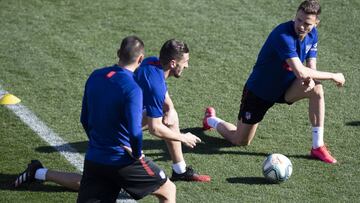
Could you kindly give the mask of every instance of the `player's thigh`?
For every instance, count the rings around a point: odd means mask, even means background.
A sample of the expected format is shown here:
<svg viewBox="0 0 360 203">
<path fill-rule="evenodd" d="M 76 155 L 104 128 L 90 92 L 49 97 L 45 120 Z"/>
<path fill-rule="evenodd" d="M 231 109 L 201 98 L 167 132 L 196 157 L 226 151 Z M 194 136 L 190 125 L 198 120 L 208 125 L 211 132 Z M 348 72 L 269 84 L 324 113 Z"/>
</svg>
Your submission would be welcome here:
<svg viewBox="0 0 360 203">
<path fill-rule="evenodd" d="M 120 189 L 115 182 L 111 181 L 113 177 L 112 176 L 116 173 L 116 169 L 110 169 L 106 167 L 86 161 L 85 160 L 84 170 L 78 195 L 78 199 L 77 202 L 112 202 L 116 201 Z M 113 170 L 114 172 L 108 171 Z"/>
<path fill-rule="evenodd" d="M 176 196 L 176 188 L 175 184 L 168 179 L 167 180 L 159 189 L 158 189 L 152 193 L 154 195 L 162 199 L 165 198 L 170 198 L 172 195 L 174 199 Z"/>
<path fill-rule="evenodd" d="M 148 128 L 148 124 L 146 110 L 143 110 L 142 117 L 142 130 L 147 130 Z"/>
<path fill-rule="evenodd" d="M 311 91 L 309 92 L 305 92 L 305 91 L 307 88 L 307 86 L 304 86 L 301 79 L 296 78 L 287 90 L 284 97 L 285 101 L 289 103 L 293 103 L 302 99 L 310 97 Z"/>
<path fill-rule="evenodd" d="M 242 124 L 247 124 L 249 125 L 244 125 L 244 131 L 250 129 L 248 128 L 252 128 L 253 124 L 257 124 L 258 123 L 262 120 L 269 108 L 271 108 L 274 104 L 273 102 L 269 102 L 257 96 L 245 86 L 243 90 L 243 92 L 241 100 L 240 109 L 238 115 L 238 120 L 241 121 L 238 125 Z M 239 127 L 239 125 L 238 128 L 240 131 Z M 243 128 L 243 126 L 240 127 Z"/>
<path fill-rule="evenodd" d="M 90 181 L 86 181 L 88 182 L 84 184 L 81 184 L 78 196 L 77 202 L 79 203 L 86 202 L 86 203 L 91 202 L 115 202 L 120 191 L 120 188 L 113 184 L 110 184 L 109 181 L 103 180 L 94 180 Z"/>
<path fill-rule="evenodd" d="M 179 133 L 180 131 L 179 125 L 179 121 L 178 114 L 176 110 L 172 110 L 168 112 L 164 112 L 162 123 L 173 131 Z"/>
<path fill-rule="evenodd" d="M 119 177 L 117 181 L 120 187 L 127 191 L 135 200 L 140 199 L 152 193 L 162 186 L 168 179 L 164 171 L 159 167 L 149 158 L 145 157 L 145 158 L 136 161 L 130 165 L 119 169 L 118 174 Z"/>
</svg>

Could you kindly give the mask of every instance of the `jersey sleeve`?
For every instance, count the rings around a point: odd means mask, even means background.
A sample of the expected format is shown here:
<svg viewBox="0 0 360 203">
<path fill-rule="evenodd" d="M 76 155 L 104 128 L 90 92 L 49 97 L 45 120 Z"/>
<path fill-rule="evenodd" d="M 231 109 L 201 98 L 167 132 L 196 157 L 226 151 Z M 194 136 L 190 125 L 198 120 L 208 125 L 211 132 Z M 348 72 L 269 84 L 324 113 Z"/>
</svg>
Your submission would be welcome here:
<svg viewBox="0 0 360 203">
<path fill-rule="evenodd" d="M 138 158 L 141 156 L 142 144 L 142 125 L 141 127 L 142 119 L 142 108 L 143 98 L 141 89 L 138 87 L 139 88 L 135 88 L 129 93 L 127 102 L 128 108 L 125 108 L 125 113 L 126 117 L 128 120 L 128 128 L 130 136 L 130 144 L 132 149 L 132 153 L 133 157 Z"/>
<path fill-rule="evenodd" d="M 80 118 L 80 121 L 87 135 L 88 136 L 89 136 L 88 131 L 89 133 L 88 124 L 88 116 L 87 101 L 86 84 L 85 87 L 82 103 L 82 106 Z"/>
<path fill-rule="evenodd" d="M 315 30 L 314 33 L 313 42 L 311 47 L 309 51 L 306 56 L 306 59 L 311 58 L 316 58 L 317 56 L 317 50 L 318 38 L 317 31 Z M 316 29 L 317 28 L 313 28 L 315 29 Z"/>
<path fill-rule="evenodd" d="M 281 59 L 281 60 L 285 60 L 290 58 L 299 57 L 296 51 L 296 40 L 294 40 L 293 36 L 290 35 L 286 33 L 274 33 L 273 44 L 277 53 Z"/>
<path fill-rule="evenodd" d="M 148 117 L 155 118 L 162 117 L 163 115 L 163 106 L 165 98 L 165 94 L 163 92 L 160 88 L 152 88 L 150 94 L 147 94 L 146 103 L 145 102 L 146 113 Z"/>
<path fill-rule="evenodd" d="M 144 95 L 144 108 L 145 106 L 147 116 L 153 118 L 158 118 L 163 116 L 163 107 L 165 99 L 166 89 L 166 82 L 160 77 L 163 77 L 161 72 L 152 72 L 152 73 L 148 75 L 148 84 L 144 90 L 143 89 Z"/>
</svg>

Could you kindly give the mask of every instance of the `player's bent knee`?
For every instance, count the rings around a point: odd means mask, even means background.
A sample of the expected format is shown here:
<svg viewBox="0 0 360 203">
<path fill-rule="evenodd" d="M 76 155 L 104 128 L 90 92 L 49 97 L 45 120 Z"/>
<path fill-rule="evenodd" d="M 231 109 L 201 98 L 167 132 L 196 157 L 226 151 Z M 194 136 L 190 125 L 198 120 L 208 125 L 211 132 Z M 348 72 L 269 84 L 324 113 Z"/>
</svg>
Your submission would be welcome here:
<svg viewBox="0 0 360 203">
<path fill-rule="evenodd" d="M 323 97 L 324 93 L 323 87 L 322 84 L 318 84 L 313 88 L 313 92 L 316 96 L 320 97 Z"/>
<path fill-rule="evenodd" d="M 158 190 L 154 192 L 154 196 L 155 195 L 161 200 L 169 200 L 167 201 L 175 200 L 176 198 L 176 187 L 174 183 L 168 179 Z"/>
<path fill-rule="evenodd" d="M 168 179 L 166 183 L 167 185 L 167 190 L 170 192 L 168 193 L 175 194 L 176 192 L 176 186 L 173 182 Z"/>
</svg>

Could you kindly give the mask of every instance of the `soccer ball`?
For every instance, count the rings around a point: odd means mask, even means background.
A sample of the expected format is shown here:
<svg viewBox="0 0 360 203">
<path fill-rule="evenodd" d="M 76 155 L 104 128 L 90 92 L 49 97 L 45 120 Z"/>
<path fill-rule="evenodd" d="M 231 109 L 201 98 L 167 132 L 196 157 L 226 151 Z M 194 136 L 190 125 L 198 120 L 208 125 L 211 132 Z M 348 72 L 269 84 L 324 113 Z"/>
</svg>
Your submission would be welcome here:
<svg viewBox="0 0 360 203">
<path fill-rule="evenodd" d="M 285 181 L 289 179 L 292 173 L 292 164 L 290 160 L 285 156 L 281 154 L 271 154 L 264 160 L 263 165 L 263 174 L 265 178 L 269 181 L 273 183 L 280 183 Z"/>
</svg>

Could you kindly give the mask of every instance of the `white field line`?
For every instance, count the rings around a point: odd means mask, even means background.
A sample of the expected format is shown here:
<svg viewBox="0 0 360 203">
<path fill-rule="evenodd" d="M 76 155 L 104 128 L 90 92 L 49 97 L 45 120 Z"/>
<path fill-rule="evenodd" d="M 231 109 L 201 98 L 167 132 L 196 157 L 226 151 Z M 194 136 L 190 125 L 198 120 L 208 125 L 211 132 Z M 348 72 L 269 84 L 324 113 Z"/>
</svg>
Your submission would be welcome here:
<svg viewBox="0 0 360 203">
<path fill-rule="evenodd" d="M 55 148 L 62 155 L 74 166 L 75 166 L 77 170 L 82 172 L 83 170 L 84 157 L 80 154 L 72 147 L 65 141 L 60 137 L 34 114 L 27 107 L 20 104 L 14 105 L 4 105 L 9 109 L 25 123 L 29 127 L 45 141 L 51 146 Z M 0 96 L 7 92 L 0 87 Z"/>
<path fill-rule="evenodd" d="M 51 146 L 55 148 L 62 155 L 74 166 L 75 166 L 77 170 L 82 172 L 83 170 L 84 157 L 80 154 L 72 147 L 65 141 L 60 137 L 34 114 L 27 107 L 20 104 L 14 105 L 4 105 L 9 109 L 25 123 L 29 127 L 41 137 L 45 141 Z M 120 192 L 117 202 L 126 203 L 132 203 L 137 201 L 132 199 L 126 194 Z M 0 98 L 7 93 L 0 85 Z"/>
</svg>

